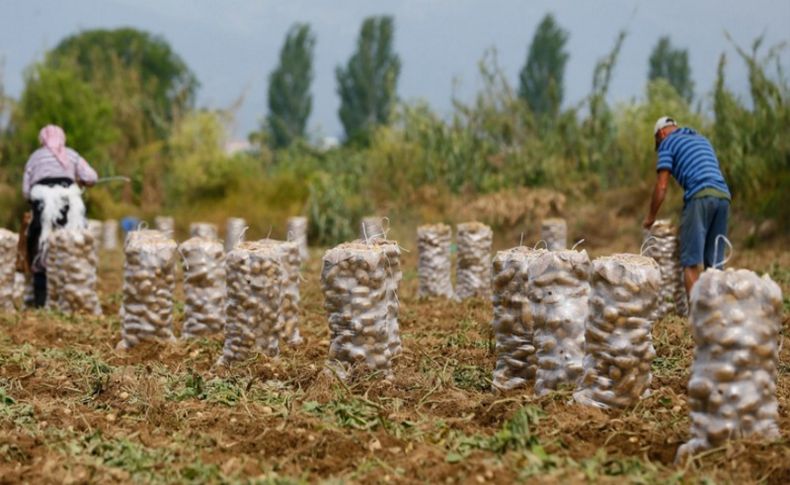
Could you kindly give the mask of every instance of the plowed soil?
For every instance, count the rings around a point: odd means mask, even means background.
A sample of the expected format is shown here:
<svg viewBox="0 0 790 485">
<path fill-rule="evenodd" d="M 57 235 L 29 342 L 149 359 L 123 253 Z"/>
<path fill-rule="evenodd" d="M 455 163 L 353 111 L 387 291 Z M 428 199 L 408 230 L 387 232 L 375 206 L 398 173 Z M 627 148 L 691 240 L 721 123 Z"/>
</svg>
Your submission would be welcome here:
<svg viewBox="0 0 790 485">
<path fill-rule="evenodd" d="M 315 251 L 305 269 L 302 290 L 304 344 L 294 349 L 283 345 L 279 359 L 260 357 L 228 369 L 213 369 L 223 343 L 219 337 L 169 345 L 146 345 L 124 353 L 113 350 L 118 340 L 122 254 L 103 254 L 100 272 L 104 317 L 69 316 L 45 311 L 28 311 L 0 318 L 0 483 L 183 482 L 296 483 L 326 481 L 370 483 L 478 483 L 619 481 L 660 482 L 693 481 L 790 483 L 790 344 L 781 349 L 778 393 L 782 439 L 772 442 L 736 441 L 677 467 L 673 462 L 677 448 L 690 437 L 685 391 L 694 348 L 686 320 L 671 316 L 655 324 L 653 335 L 657 354 L 651 395 L 626 412 L 608 412 L 575 405 L 568 389 L 537 398 L 530 388 L 502 394 L 492 391 L 490 379 L 495 359 L 490 329 L 491 305 L 485 301 L 416 300 L 416 253 L 406 253 L 400 320 L 404 351 L 394 366 L 394 381 L 360 372 L 344 384 L 323 368 L 328 348 L 328 333 L 319 285 L 320 251 Z M 770 272 L 790 295 L 790 254 L 780 251 L 742 252 L 730 264 Z M 790 334 L 787 309 L 781 333 Z M 183 316 L 177 303 L 176 327 Z M 592 249 L 593 256 L 607 251 Z"/>
</svg>

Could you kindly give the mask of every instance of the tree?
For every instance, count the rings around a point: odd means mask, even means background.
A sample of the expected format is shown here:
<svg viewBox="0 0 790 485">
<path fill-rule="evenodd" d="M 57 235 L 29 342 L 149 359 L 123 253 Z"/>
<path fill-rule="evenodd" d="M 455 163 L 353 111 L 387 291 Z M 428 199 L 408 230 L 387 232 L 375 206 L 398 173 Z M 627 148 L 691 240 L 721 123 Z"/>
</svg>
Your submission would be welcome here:
<svg viewBox="0 0 790 485">
<path fill-rule="evenodd" d="M 112 123 L 113 113 L 110 101 L 79 78 L 78 74 L 67 68 L 53 68 L 38 64 L 31 69 L 27 76 L 25 88 L 18 103 L 14 108 L 9 126 L 12 157 L 20 166 L 26 161 L 28 155 L 39 145 L 37 138 L 39 129 L 48 124 L 57 124 L 63 128 L 67 136 L 68 144 L 101 169 L 103 160 L 107 155 L 107 146 L 115 140 L 118 134 Z"/>
<path fill-rule="evenodd" d="M 540 23 L 530 45 L 526 63 L 520 72 L 520 87 L 519 94 L 525 100 L 532 111 L 540 117 L 547 116 L 552 118 L 556 117 L 563 98 L 563 82 L 565 67 L 569 56 L 565 48 L 568 38 L 568 32 L 559 27 L 551 14 L 547 14 Z"/>
<path fill-rule="evenodd" d="M 378 125 L 387 123 L 397 96 L 396 89 L 401 63 L 393 47 L 394 25 L 392 17 L 387 16 L 365 18 L 357 42 L 357 50 L 349 60 L 345 68 L 338 66 L 336 70 L 336 76 L 338 83 L 338 93 L 341 99 L 339 115 L 349 141 L 367 141 L 374 128 Z"/>
<path fill-rule="evenodd" d="M 653 50 L 649 59 L 649 70 L 648 77 L 650 81 L 659 78 L 666 79 L 687 102 L 691 102 L 693 95 L 693 81 L 691 77 L 691 72 L 688 60 L 688 51 L 685 49 L 674 48 L 671 44 L 668 36 L 663 36 L 659 40 Z"/>
<path fill-rule="evenodd" d="M 48 53 L 46 63 L 53 67 L 74 67 L 82 79 L 104 92 L 113 92 L 113 102 L 122 102 L 121 97 L 140 94 L 137 109 L 143 111 L 146 121 L 154 130 L 154 134 L 161 139 L 165 138 L 175 117 L 193 107 L 198 82 L 183 60 L 175 53 L 164 39 L 132 28 L 121 28 L 113 30 L 100 29 L 84 31 L 66 38 L 59 43 L 57 47 Z M 128 91 L 131 87 L 140 93 L 119 93 L 119 89 Z M 116 110 L 117 115 L 124 110 Z"/>
<path fill-rule="evenodd" d="M 306 123 L 312 109 L 312 97 L 309 91 L 313 76 L 312 62 L 315 39 L 308 24 L 295 24 L 288 32 L 280 54 L 279 66 L 270 74 L 268 94 L 269 115 L 267 117 L 267 127 L 271 137 L 271 143 L 274 148 L 280 148 L 288 146 L 296 139 L 304 136 Z"/>
</svg>

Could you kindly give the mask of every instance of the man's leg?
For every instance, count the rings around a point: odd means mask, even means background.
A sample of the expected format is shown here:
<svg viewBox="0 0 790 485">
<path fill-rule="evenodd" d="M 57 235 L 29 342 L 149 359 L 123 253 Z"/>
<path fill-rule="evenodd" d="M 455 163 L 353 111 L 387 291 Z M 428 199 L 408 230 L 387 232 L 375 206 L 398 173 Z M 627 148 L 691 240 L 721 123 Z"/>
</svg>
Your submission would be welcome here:
<svg viewBox="0 0 790 485">
<path fill-rule="evenodd" d="M 719 236 L 727 237 L 728 227 L 729 202 L 725 199 L 711 199 L 708 200 L 709 206 L 709 225 L 705 240 L 705 247 L 704 258 L 705 268 L 714 267 L 723 263 L 726 244 Z M 721 240 L 716 244 L 717 238 Z"/>
<path fill-rule="evenodd" d="M 695 265 L 697 266 L 685 267 L 683 268 L 684 274 L 684 282 L 686 291 L 686 295 L 690 295 L 691 289 L 696 282 L 699 278 L 700 274 L 700 265 Z"/>
<path fill-rule="evenodd" d="M 705 207 L 702 203 L 703 199 L 692 199 L 685 206 L 682 213 L 679 232 L 680 262 L 684 272 L 684 281 L 687 294 L 689 294 L 692 286 L 698 279 L 700 272 L 700 266 L 703 262 L 705 242 L 706 226 Z"/>
</svg>

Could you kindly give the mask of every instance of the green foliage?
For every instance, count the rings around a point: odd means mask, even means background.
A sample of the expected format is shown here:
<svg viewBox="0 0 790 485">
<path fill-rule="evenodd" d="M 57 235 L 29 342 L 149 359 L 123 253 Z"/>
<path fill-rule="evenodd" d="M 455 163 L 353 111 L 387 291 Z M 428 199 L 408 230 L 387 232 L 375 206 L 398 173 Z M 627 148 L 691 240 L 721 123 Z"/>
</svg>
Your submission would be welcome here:
<svg viewBox="0 0 790 485">
<path fill-rule="evenodd" d="M 149 123 L 156 128 L 160 136 L 166 134 L 170 124 L 178 116 L 192 107 L 198 83 L 193 73 L 163 38 L 132 28 L 121 28 L 112 30 L 100 29 L 83 31 L 65 38 L 47 55 L 47 63 L 54 66 L 75 65 L 84 80 L 100 88 L 108 88 L 123 68 L 139 75 L 141 89 L 145 91 L 144 102 L 138 107 L 144 110 Z"/>
<path fill-rule="evenodd" d="M 9 158 L 20 171 L 29 154 L 41 145 L 38 141 L 38 131 L 47 124 L 56 124 L 62 127 L 67 135 L 67 144 L 75 149 L 88 160 L 101 158 L 107 155 L 107 146 L 117 138 L 118 134 L 112 123 L 113 110 L 110 100 L 80 79 L 74 70 L 67 68 L 56 69 L 39 64 L 32 67 L 27 75 L 25 88 L 19 101 L 13 110 L 10 128 L 12 137 L 9 149 Z"/>
<path fill-rule="evenodd" d="M 688 60 L 688 50 L 673 47 L 668 36 L 663 36 L 659 40 L 652 52 L 649 59 L 649 66 L 648 79 L 652 81 L 660 78 L 668 81 L 672 86 L 686 101 L 690 103 L 693 97 L 693 89 L 694 85 Z"/>
<path fill-rule="evenodd" d="M 563 99 L 563 84 L 565 67 L 569 56 L 565 48 L 568 38 L 568 32 L 561 28 L 556 22 L 552 14 L 547 14 L 540 23 L 530 45 L 526 63 L 520 72 L 520 85 L 519 94 L 525 100 L 532 111 L 538 115 L 552 118 L 556 117 Z"/>
<path fill-rule="evenodd" d="M 345 67 L 337 66 L 336 73 L 338 85 L 337 90 L 341 100 L 339 115 L 349 141 L 367 142 L 375 127 L 388 122 L 397 96 L 396 87 L 401 65 L 400 60 L 394 50 L 394 22 L 391 16 L 367 17 L 363 22 L 357 42 L 357 49 Z"/>
<path fill-rule="evenodd" d="M 295 24 L 288 32 L 283 46 L 280 52 L 279 66 L 270 74 L 268 96 L 269 114 L 267 118 L 267 127 L 271 137 L 271 145 L 275 148 L 287 147 L 296 139 L 304 137 L 306 123 L 312 109 L 312 97 L 309 91 L 313 76 L 313 54 L 315 43 L 315 38 L 307 24 Z"/>
</svg>

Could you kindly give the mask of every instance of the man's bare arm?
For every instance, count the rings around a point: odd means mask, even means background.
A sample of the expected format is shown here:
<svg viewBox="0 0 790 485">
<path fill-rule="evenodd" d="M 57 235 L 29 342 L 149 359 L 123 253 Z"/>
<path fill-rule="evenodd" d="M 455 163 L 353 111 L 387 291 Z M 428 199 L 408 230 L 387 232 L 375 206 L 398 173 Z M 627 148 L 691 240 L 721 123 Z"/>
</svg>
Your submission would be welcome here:
<svg viewBox="0 0 790 485">
<path fill-rule="evenodd" d="M 643 227 L 648 230 L 654 223 L 660 208 L 665 199 L 669 181 L 670 173 L 668 170 L 659 170 L 657 176 L 656 182 L 652 196 L 649 213 L 643 222 Z"/>
</svg>

